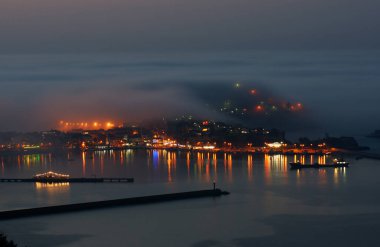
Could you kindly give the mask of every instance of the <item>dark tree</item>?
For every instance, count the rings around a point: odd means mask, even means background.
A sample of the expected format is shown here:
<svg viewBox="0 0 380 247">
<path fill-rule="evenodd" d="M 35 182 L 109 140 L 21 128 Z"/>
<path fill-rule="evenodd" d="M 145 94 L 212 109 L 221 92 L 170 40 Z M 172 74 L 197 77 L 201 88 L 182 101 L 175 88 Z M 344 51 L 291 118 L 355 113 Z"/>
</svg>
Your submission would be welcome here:
<svg viewBox="0 0 380 247">
<path fill-rule="evenodd" d="M 5 235 L 1 233 L 0 234 L 0 247 L 17 247 L 17 245 L 11 240 L 9 241 Z"/>
</svg>

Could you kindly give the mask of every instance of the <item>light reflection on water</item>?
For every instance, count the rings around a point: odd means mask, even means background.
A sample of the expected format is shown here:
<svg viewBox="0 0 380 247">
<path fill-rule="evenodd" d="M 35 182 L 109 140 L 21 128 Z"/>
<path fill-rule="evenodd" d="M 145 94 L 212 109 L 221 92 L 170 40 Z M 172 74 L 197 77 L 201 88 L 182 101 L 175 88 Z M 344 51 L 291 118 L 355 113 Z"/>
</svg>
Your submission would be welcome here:
<svg viewBox="0 0 380 247">
<path fill-rule="evenodd" d="M 71 153 L 32 154 L 1 157 L 1 178 L 31 178 L 36 174 L 51 170 L 59 173 L 68 174 L 72 177 L 133 177 L 136 181 L 132 184 L 50 184 L 6 183 L 1 184 L 0 191 L 4 200 L 0 204 L 1 209 L 10 209 L 52 205 L 119 198 L 199 189 L 211 188 L 214 180 L 218 187 L 232 192 L 239 191 L 269 191 L 274 190 L 289 191 L 292 195 L 295 190 L 328 190 L 332 188 L 341 188 L 349 183 L 347 174 L 350 169 L 318 169 L 290 170 L 289 162 L 300 160 L 307 162 L 315 160 L 326 162 L 330 162 L 331 158 L 327 156 L 291 155 L 247 153 L 221 153 L 159 150 L 125 150 L 121 151 L 104 151 Z"/>
<path fill-rule="evenodd" d="M 293 171 L 289 169 L 289 162 L 299 161 L 304 164 L 317 162 L 323 164 L 331 162 L 332 157 L 325 155 L 295 155 L 244 153 L 225 153 L 153 150 L 124 150 L 120 151 L 103 151 L 55 154 L 41 154 L 10 156 L 1 157 L 1 177 L 29 178 L 35 174 L 51 170 L 68 174 L 72 177 L 134 177 L 136 182 L 164 182 L 169 183 L 186 180 L 207 183 L 214 181 L 228 183 L 233 183 L 237 180 L 251 182 L 257 179 L 263 180 L 264 184 L 268 185 L 279 184 L 286 185 L 290 182 L 295 182 L 299 184 L 306 183 L 301 179 L 305 174 L 314 173 L 318 179 L 318 184 L 322 186 L 332 183 L 336 185 L 346 182 L 346 169 L 324 169 L 303 171 Z"/>
<path fill-rule="evenodd" d="M 236 167 L 240 163 L 247 167 L 247 178 L 252 179 L 255 167 L 254 164 L 264 164 L 264 176 L 269 179 L 273 176 L 280 174 L 286 176 L 289 169 L 289 162 L 299 161 L 303 164 L 317 162 L 321 164 L 326 164 L 331 157 L 324 155 L 290 155 L 274 154 L 275 155 L 264 154 L 215 153 L 209 152 L 190 152 L 159 150 L 124 150 L 122 151 L 102 151 L 74 153 L 60 154 L 32 154 L 1 157 L 2 177 L 14 176 L 19 177 L 26 177 L 33 172 L 38 171 L 42 172 L 51 169 L 70 173 L 75 176 L 85 177 L 100 176 L 120 175 L 120 169 L 126 175 L 130 172 L 132 167 L 145 166 L 149 169 L 156 170 L 165 169 L 167 172 L 167 181 L 173 180 L 177 174 L 177 166 L 185 167 L 187 172 L 187 176 L 190 176 L 192 168 L 196 175 L 204 178 L 208 181 L 214 176 L 221 173 L 232 182 L 234 178 L 233 171 Z M 219 170 L 221 164 L 223 168 Z M 79 173 L 79 165 L 81 169 Z"/>
<path fill-rule="evenodd" d="M 117 177 L 135 177 L 135 183 L 131 184 L 37 184 L 12 183 L 0 185 L 1 195 L 0 210 L 7 210 L 93 201 L 211 188 L 214 180 L 219 188 L 232 192 L 230 196 L 221 198 L 178 202 L 137 207 L 111 209 L 37 218 L 48 227 L 44 230 L 49 234 L 56 235 L 56 226 L 65 225 L 60 231 L 62 234 L 79 233 L 92 237 L 84 239 L 111 239 L 115 242 L 125 241 L 125 229 L 133 233 L 129 235 L 130 242 L 141 239 L 148 227 L 149 236 L 154 239 L 161 238 L 167 227 L 172 227 L 171 231 L 183 236 L 189 226 L 197 231 L 197 237 L 205 231 L 209 231 L 199 239 L 208 239 L 210 233 L 215 240 L 227 236 L 239 236 L 242 230 L 247 229 L 244 235 L 249 237 L 252 231 L 260 231 L 268 227 L 260 223 L 263 217 L 269 219 L 278 215 L 290 215 L 288 221 L 299 215 L 306 215 L 299 225 L 299 229 L 310 227 L 308 215 L 314 215 L 319 219 L 322 213 L 343 214 L 370 212 L 379 205 L 378 199 L 373 199 L 379 187 L 374 170 L 378 171 L 380 167 L 369 164 L 362 160 L 354 162 L 350 168 L 315 169 L 290 170 L 288 163 L 302 158 L 306 162 L 321 160 L 330 162 L 332 157 L 327 156 L 289 155 L 266 155 L 254 153 L 231 153 L 183 152 L 159 150 L 126 150 L 110 152 L 104 151 L 99 152 L 52 154 L 41 154 L 39 158 L 16 156 L 3 157 L 1 161 L 4 177 L 30 177 L 37 173 L 49 170 L 69 174 L 73 177 L 92 176 Z M 34 230 L 36 218 L 29 220 L 12 221 L 16 228 L 6 230 L 11 233 L 18 232 L 18 224 L 25 224 Z M 227 231 L 211 231 L 216 224 Z M 113 234 L 117 229 L 124 229 L 119 234 Z M 283 228 L 294 227 L 293 222 Z M 103 231 L 106 224 L 111 231 Z M 147 226 L 146 221 L 152 222 L 153 226 Z M 362 191 L 371 191 L 370 196 Z M 176 243 L 183 242 L 182 236 Z M 181 227 L 186 221 L 186 229 Z M 204 224 L 204 228 L 196 227 Z M 30 244 L 26 246 L 41 246 Z M 280 218 L 281 224 L 285 221 Z"/>
<path fill-rule="evenodd" d="M 70 183 L 69 182 L 53 183 L 48 183 L 36 182 L 35 184 L 35 188 L 38 190 L 43 190 L 45 189 L 50 192 L 54 192 L 57 188 L 58 189 L 62 191 L 62 189 L 64 190 L 68 190 L 70 185 Z"/>
</svg>

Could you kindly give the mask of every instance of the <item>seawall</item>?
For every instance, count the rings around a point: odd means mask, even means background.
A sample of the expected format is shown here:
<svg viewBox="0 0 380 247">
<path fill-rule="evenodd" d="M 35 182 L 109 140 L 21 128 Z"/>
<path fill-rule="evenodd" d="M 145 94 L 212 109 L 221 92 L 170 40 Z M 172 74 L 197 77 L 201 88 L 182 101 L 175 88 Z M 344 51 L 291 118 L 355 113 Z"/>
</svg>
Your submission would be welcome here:
<svg viewBox="0 0 380 247">
<path fill-rule="evenodd" d="M 217 197 L 229 194 L 229 192 L 226 192 L 219 189 L 214 189 L 212 190 L 204 190 L 176 193 L 156 195 L 139 197 L 109 200 L 63 205 L 43 207 L 24 209 L 5 211 L 0 212 L 0 220 L 3 220 L 19 218 L 39 216 L 44 215 L 65 213 L 98 209 L 122 206 L 126 206 L 148 204 L 180 200 L 200 198 L 207 197 Z"/>
</svg>

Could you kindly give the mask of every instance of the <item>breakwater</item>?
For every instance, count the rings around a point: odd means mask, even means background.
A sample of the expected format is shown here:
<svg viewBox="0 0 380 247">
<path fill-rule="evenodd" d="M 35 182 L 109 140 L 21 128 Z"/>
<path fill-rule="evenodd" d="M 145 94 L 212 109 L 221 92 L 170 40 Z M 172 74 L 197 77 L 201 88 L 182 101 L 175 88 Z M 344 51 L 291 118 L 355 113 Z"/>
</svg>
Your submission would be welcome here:
<svg viewBox="0 0 380 247">
<path fill-rule="evenodd" d="M 184 192 L 138 197 L 109 200 L 91 202 L 72 204 L 53 206 L 24 209 L 5 211 L 0 212 L 0 220 L 4 220 L 11 219 L 27 217 L 55 214 L 83 211 L 91 210 L 114 207 L 148 204 L 180 200 L 200 198 L 209 197 L 217 197 L 229 194 L 229 192 L 223 191 L 219 189 L 214 189 L 210 190 L 204 190 Z"/>
</svg>

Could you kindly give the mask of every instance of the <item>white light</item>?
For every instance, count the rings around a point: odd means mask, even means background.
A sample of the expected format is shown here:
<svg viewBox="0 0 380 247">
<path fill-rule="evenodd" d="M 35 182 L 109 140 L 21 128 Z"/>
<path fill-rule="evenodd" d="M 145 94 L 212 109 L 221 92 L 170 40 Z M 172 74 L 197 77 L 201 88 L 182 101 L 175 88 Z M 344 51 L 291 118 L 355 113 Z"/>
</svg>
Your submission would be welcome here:
<svg viewBox="0 0 380 247">
<path fill-rule="evenodd" d="M 266 143 L 267 146 L 273 148 L 279 148 L 284 144 L 282 144 L 278 142 L 273 142 L 275 143 Z"/>
</svg>

